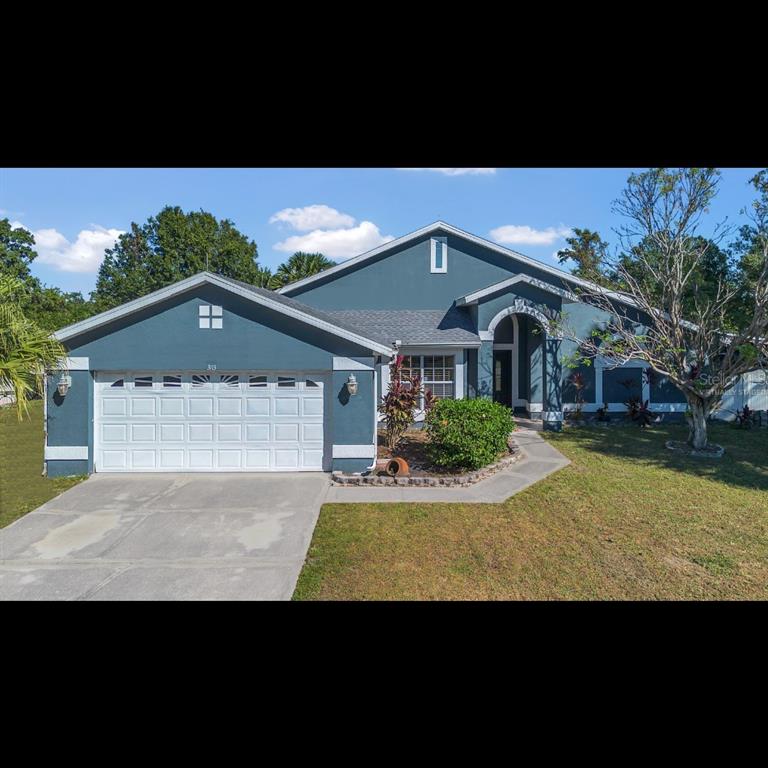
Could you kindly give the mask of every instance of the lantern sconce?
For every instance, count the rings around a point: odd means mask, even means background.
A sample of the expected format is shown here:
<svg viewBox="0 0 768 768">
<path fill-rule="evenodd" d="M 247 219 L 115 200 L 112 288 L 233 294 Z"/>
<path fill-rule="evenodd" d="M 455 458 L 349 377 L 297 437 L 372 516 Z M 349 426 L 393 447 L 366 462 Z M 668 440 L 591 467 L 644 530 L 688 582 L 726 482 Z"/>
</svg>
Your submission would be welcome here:
<svg viewBox="0 0 768 768">
<path fill-rule="evenodd" d="M 57 389 L 58 393 L 61 397 L 65 397 L 68 391 L 71 386 L 72 382 L 71 376 L 67 375 L 62 375 L 59 379 L 57 385 Z"/>
<path fill-rule="evenodd" d="M 354 374 L 350 374 L 346 384 L 347 390 L 350 396 L 356 395 L 358 391 L 358 383 Z"/>
</svg>

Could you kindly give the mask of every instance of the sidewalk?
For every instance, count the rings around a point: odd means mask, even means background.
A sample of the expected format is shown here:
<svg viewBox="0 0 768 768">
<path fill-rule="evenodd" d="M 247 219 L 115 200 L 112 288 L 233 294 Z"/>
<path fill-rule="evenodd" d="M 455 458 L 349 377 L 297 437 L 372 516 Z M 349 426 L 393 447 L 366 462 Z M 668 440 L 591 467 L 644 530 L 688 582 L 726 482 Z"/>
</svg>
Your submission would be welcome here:
<svg viewBox="0 0 768 768">
<path fill-rule="evenodd" d="M 331 486 L 323 503 L 434 502 L 499 503 L 556 471 L 568 465 L 570 461 L 540 436 L 536 430 L 521 427 L 514 434 L 514 439 L 523 454 L 523 458 L 509 468 L 471 486 L 438 488 L 392 487 Z"/>
</svg>

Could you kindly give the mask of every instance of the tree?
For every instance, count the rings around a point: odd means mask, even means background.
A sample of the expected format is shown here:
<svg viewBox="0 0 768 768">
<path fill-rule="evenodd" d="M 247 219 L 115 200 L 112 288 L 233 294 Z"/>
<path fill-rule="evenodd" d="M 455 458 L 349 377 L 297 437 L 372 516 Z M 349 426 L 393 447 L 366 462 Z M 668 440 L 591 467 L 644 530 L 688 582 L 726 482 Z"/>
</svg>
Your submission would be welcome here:
<svg viewBox="0 0 768 768">
<path fill-rule="evenodd" d="M 129 231 L 122 235 L 114 247 L 105 251 L 105 258 L 100 268 L 93 298 L 100 312 L 144 295 L 202 271 L 208 271 L 253 284 L 258 280 L 259 274 L 257 245 L 242 234 L 229 219 L 218 220 L 211 214 L 202 210 L 186 213 L 179 207 L 167 206 L 141 226 L 132 223 Z"/>
<path fill-rule="evenodd" d="M 30 265 L 37 256 L 34 235 L 22 227 L 12 228 L 8 219 L 2 219 L 0 223 L 0 274 L 21 282 L 24 290 L 16 292 L 20 308 L 26 317 L 44 330 L 52 331 L 88 317 L 95 312 L 93 305 L 78 292 L 66 293 L 57 288 L 43 285 L 30 271 Z"/>
<path fill-rule="evenodd" d="M 584 279 L 600 282 L 604 282 L 605 277 L 601 271 L 606 260 L 608 244 L 602 240 L 599 234 L 588 229 L 574 228 L 572 237 L 566 239 L 567 247 L 557 252 L 559 263 L 563 264 L 570 260 L 576 263 L 576 268 L 572 270 L 573 274 Z"/>
<path fill-rule="evenodd" d="M 21 227 L 13 228 L 8 218 L 0 219 L 0 273 L 17 279 L 28 285 L 36 280 L 30 273 L 29 266 L 37 255 L 33 248 L 34 242 L 34 237 L 31 232 Z"/>
<path fill-rule="evenodd" d="M 253 282 L 253 285 L 260 288 L 272 290 L 279 288 L 280 286 L 279 282 L 275 274 L 267 267 L 260 267 L 256 276 Z"/>
<path fill-rule="evenodd" d="M 18 417 L 20 421 L 27 409 L 27 401 L 33 396 L 42 392 L 45 373 L 49 370 L 60 370 L 66 355 L 65 348 L 46 331 L 27 318 L 23 312 L 21 298 L 25 289 L 23 280 L 6 275 L 0 275 L 0 392 L 14 394 Z"/>
<path fill-rule="evenodd" d="M 336 264 L 321 253 L 307 253 L 298 251 L 294 253 L 288 260 L 280 265 L 275 274 L 275 280 L 278 288 L 316 274 Z"/>
<path fill-rule="evenodd" d="M 764 172 L 751 179 L 758 196 L 750 213 L 755 242 L 756 278 L 750 297 L 751 312 L 730 329 L 739 299 L 738 286 L 720 276 L 707 291 L 696 290 L 695 282 L 713 256 L 713 248 L 725 234 L 717 229 L 712 240 L 698 236 L 697 229 L 717 190 L 720 173 L 714 169 L 656 169 L 630 176 L 621 198 L 614 203 L 614 210 L 629 222 L 617 230 L 626 254 L 632 258 L 620 257 L 610 266 L 621 286 L 621 293 L 599 286 L 580 290 L 582 299 L 605 311 L 607 319 L 585 339 L 563 329 L 563 334 L 577 342 L 584 362 L 601 356 L 616 366 L 633 360 L 647 363 L 651 370 L 664 376 L 685 395 L 689 410 L 689 445 L 698 450 L 708 447 L 707 419 L 718 406 L 725 392 L 745 373 L 765 366 L 768 359 L 768 173 Z"/>
<path fill-rule="evenodd" d="M 731 254 L 719 246 L 717 242 L 698 236 L 692 236 L 688 245 L 689 250 L 701 251 L 701 260 L 694 267 L 684 289 L 682 300 L 684 316 L 688 316 L 696 310 L 697 303 L 714 300 L 720 285 L 731 287 L 736 285 Z M 654 280 L 646 265 L 652 264 L 656 273 L 665 257 L 659 251 L 653 239 L 646 237 L 632 247 L 630 251 L 619 256 L 621 272 L 616 269 L 610 269 L 608 276 L 610 283 L 620 290 L 626 290 L 628 286 L 621 273 L 630 274 L 638 283 L 642 283 L 650 298 L 655 297 L 655 301 L 662 301 L 663 287 Z M 726 328 L 732 327 L 733 318 L 729 315 L 726 319 Z"/>
</svg>

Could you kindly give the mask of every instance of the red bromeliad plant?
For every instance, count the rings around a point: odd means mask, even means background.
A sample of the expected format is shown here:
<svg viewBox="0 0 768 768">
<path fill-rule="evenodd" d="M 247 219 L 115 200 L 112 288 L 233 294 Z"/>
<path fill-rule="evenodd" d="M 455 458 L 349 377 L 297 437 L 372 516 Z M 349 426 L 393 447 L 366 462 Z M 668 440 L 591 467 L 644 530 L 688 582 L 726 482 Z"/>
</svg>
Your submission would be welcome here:
<svg viewBox="0 0 768 768">
<path fill-rule="evenodd" d="M 413 424 L 420 406 L 420 399 L 423 398 L 423 405 L 425 412 L 430 409 L 434 401 L 433 393 L 429 390 L 425 390 L 419 374 L 403 375 L 403 356 L 397 355 L 390 364 L 390 379 L 389 388 L 378 408 L 383 417 L 387 447 L 393 454 L 408 428 Z"/>
</svg>

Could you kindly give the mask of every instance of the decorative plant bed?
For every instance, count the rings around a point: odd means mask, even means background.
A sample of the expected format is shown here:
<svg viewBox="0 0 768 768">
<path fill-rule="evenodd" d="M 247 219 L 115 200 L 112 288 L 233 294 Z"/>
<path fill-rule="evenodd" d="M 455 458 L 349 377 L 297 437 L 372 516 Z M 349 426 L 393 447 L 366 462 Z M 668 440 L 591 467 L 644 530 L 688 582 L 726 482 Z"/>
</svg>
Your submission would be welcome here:
<svg viewBox="0 0 768 768">
<path fill-rule="evenodd" d="M 710 443 L 704 450 L 692 448 L 688 443 L 681 441 L 674 441 L 670 440 L 665 443 L 666 448 L 676 453 L 697 458 L 721 458 L 724 454 L 724 448 L 718 444 Z"/>
<path fill-rule="evenodd" d="M 468 486 L 487 478 L 519 461 L 523 454 L 510 435 L 508 442 L 509 453 L 503 455 L 495 462 L 480 469 L 458 473 L 451 473 L 444 469 L 431 466 L 425 454 L 426 432 L 422 430 L 409 430 L 397 455 L 406 459 L 410 468 L 410 475 L 402 477 L 390 477 L 382 470 L 375 470 L 367 475 L 349 475 L 339 471 L 332 472 L 332 484 L 346 486 L 406 486 L 429 487 Z M 388 459 L 392 458 L 384 447 L 380 444 L 378 464 L 383 467 Z"/>
</svg>

